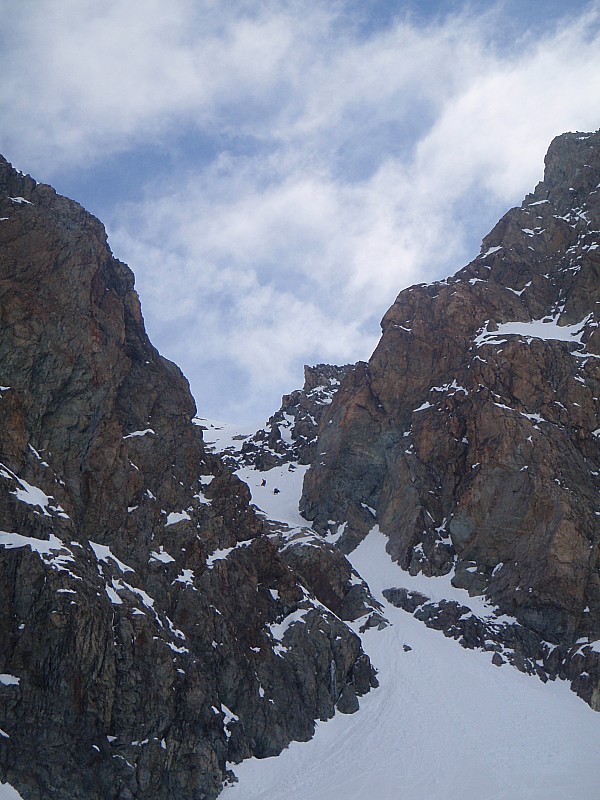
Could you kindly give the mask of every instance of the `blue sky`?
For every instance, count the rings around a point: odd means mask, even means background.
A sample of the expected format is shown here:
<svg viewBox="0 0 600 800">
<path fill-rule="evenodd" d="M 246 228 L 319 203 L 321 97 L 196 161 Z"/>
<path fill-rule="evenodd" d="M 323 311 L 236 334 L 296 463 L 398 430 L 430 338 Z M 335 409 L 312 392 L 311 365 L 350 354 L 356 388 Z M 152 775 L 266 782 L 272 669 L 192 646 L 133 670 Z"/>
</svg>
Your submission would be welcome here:
<svg viewBox="0 0 600 800">
<path fill-rule="evenodd" d="M 82 203 L 105 222 L 114 254 L 133 268 L 150 337 L 164 355 L 178 363 L 189 378 L 201 415 L 241 421 L 265 419 L 279 404 L 280 395 L 302 384 L 302 364 L 367 359 L 379 336 L 379 320 L 402 287 L 451 274 L 478 253 L 481 236 L 542 177 L 544 154 L 552 137 L 566 130 L 596 130 L 600 125 L 600 4 L 595 1 L 420 2 L 184 0 L 36 1 L 35 5 L 0 0 L 0 151 L 18 167 Z"/>
</svg>

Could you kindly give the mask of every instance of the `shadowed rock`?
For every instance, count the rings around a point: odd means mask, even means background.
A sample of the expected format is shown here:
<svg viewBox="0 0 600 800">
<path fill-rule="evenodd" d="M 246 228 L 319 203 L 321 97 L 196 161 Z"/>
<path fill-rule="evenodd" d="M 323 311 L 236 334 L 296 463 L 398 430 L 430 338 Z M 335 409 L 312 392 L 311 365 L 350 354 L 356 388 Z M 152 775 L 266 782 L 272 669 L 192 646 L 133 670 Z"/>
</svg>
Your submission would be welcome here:
<svg viewBox="0 0 600 800">
<path fill-rule="evenodd" d="M 264 522 L 249 505 L 249 489 L 204 447 L 200 429 L 191 422 L 196 408 L 180 369 L 159 355 L 146 336 L 132 272 L 110 254 L 103 226 L 80 206 L 18 172 L 0 158 L 0 510 L 0 780 L 12 783 L 27 800 L 118 798 L 215 798 L 230 775 L 225 762 L 277 754 L 291 739 L 310 739 L 316 719 L 328 719 L 339 702 L 346 712 L 375 681 L 357 636 L 307 590 L 264 532 Z"/>
</svg>

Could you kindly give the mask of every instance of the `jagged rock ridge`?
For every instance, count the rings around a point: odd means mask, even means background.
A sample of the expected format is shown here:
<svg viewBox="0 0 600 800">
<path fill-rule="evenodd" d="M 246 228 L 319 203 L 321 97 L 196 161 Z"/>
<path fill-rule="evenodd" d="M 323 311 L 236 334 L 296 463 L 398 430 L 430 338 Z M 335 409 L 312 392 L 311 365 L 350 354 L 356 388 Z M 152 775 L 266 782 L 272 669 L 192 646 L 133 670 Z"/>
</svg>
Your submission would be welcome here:
<svg viewBox="0 0 600 800">
<path fill-rule="evenodd" d="M 284 463 L 311 464 L 316 455 L 317 431 L 326 410 L 345 375 L 354 368 L 353 365 L 336 366 L 332 365 L 321 364 L 314 366 L 304 366 L 304 388 L 283 396 L 280 409 L 271 416 L 264 427 L 245 440 L 239 450 L 222 453 L 223 461 L 236 469 L 242 466 L 252 466 L 261 471 L 267 471 Z"/>
<path fill-rule="evenodd" d="M 533 637 L 531 670 L 571 678 L 575 690 L 595 708 L 600 708 L 600 420 L 600 134 L 565 134 L 554 140 L 548 152 L 544 179 L 519 207 L 510 210 L 484 240 L 480 255 L 452 278 L 402 291 L 382 321 L 382 337 L 370 361 L 347 374 L 319 428 L 318 459 L 306 475 L 301 510 L 322 534 L 340 533 L 338 545 L 348 553 L 376 523 L 389 538 L 388 551 L 410 574 L 452 575 L 452 584 L 485 596 Z"/>
<path fill-rule="evenodd" d="M 264 426 L 252 435 L 237 434 L 223 443 L 214 446 L 225 464 L 255 491 L 260 484 L 260 493 L 281 492 L 279 485 L 290 473 L 301 472 L 316 458 L 317 429 L 326 410 L 345 375 L 354 369 L 354 365 L 340 366 L 319 364 L 304 367 L 305 382 L 303 388 L 283 396 L 280 409 L 271 416 Z M 266 517 L 264 521 L 281 556 L 319 601 L 325 605 L 343 620 L 352 621 L 363 618 L 361 627 L 377 627 L 387 624 L 381 614 L 381 606 L 372 596 L 368 586 L 356 572 L 341 550 L 303 524 L 296 527 Z M 220 429 L 219 424 L 208 420 L 197 420 L 204 430 L 211 429 L 213 434 Z M 290 489 L 283 488 L 284 495 Z"/>
<path fill-rule="evenodd" d="M 309 739 L 316 720 L 331 717 L 337 704 L 353 711 L 357 698 L 374 684 L 373 670 L 354 633 L 313 596 L 282 557 L 249 503 L 249 490 L 205 447 L 199 427 L 191 423 L 195 408 L 187 383 L 176 366 L 161 357 L 146 336 L 131 271 L 111 255 L 102 225 L 75 203 L 19 173 L 0 158 L 0 430 L 0 775 L 28 800 L 84 798 L 216 798 L 229 774 L 226 765 L 252 755 L 274 755 L 292 739 Z"/>
</svg>

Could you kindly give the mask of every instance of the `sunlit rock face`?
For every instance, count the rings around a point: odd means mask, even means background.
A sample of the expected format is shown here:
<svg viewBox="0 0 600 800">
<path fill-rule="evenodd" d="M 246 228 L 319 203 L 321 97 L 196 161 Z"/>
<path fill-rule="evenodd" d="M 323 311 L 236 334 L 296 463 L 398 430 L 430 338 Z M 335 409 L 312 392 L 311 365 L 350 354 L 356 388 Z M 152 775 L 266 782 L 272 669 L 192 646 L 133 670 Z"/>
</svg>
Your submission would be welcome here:
<svg viewBox="0 0 600 800">
<path fill-rule="evenodd" d="M 79 206 L 0 161 L 0 528 L 0 781 L 9 781 L 26 800 L 118 798 L 215 798 L 228 778 L 227 762 L 278 753 L 291 739 L 310 739 L 316 720 L 357 708 L 357 696 L 374 684 L 373 671 L 356 635 L 305 588 L 265 531 L 265 521 L 249 506 L 250 491 L 204 445 L 187 382 L 177 367 L 159 355 L 146 336 L 132 272 L 110 254 L 102 224 Z"/>
<path fill-rule="evenodd" d="M 367 365 L 360 365 L 347 375 L 319 427 L 318 455 L 305 480 L 301 509 L 323 535 L 344 527 L 338 545 L 349 552 L 377 522 L 389 538 L 388 551 L 407 571 L 432 575 L 451 574 L 453 584 L 485 596 L 548 646 L 548 673 L 571 678 L 578 693 L 598 708 L 599 655 L 591 643 L 600 638 L 600 331 L 600 134 L 565 134 L 552 141 L 546 160 L 545 178 L 518 208 L 511 209 L 484 240 L 479 256 L 449 279 L 403 290 L 383 319 L 381 340 Z"/>
</svg>

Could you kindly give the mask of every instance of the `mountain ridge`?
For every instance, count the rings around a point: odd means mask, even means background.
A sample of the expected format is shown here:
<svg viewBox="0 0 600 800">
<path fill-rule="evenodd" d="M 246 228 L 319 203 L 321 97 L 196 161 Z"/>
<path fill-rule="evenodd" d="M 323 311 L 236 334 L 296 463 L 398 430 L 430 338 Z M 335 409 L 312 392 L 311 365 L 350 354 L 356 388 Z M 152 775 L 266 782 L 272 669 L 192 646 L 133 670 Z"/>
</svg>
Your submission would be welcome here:
<svg viewBox="0 0 600 800">
<path fill-rule="evenodd" d="M 546 161 L 546 177 L 518 208 L 510 210 L 483 241 L 480 255 L 453 277 L 403 290 L 382 320 L 382 337 L 370 361 L 345 377 L 318 431 L 320 458 L 306 474 L 301 510 L 323 534 L 345 525 L 339 545 L 348 553 L 364 538 L 376 520 L 389 539 L 388 552 L 410 574 L 445 575 L 474 594 L 485 594 L 497 607 L 539 638 L 535 668 L 573 679 L 575 690 L 595 708 L 600 708 L 599 660 L 593 644 L 600 636 L 599 528 L 600 456 L 598 440 L 600 381 L 600 260 L 598 251 L 600 234 L 600 134 L 566 134 L 553 140 Z"/>
<path fill-rule="evenodd" d="M 147 338 L 131 271 L 110 253 L 102 224 L 80 206 L 17 172 L 3 158 L 0 162 L 0 354 L 3 366 L 0 408 L 0 505 L 3 520 L 0 538 L 0 780 L 7 780 L 26 798 L 214 798 L 233 777 L 229 765 L 251 755 L 275 755 L 293 738 L 309 739 L 316 720 L 329 718 L 338 706 L 351 712 L 376 680 L 356 634 L 312 595 L 277 551 L 264 522 L 249 505 L 249 491 L 203 443 L 187 381 L 176 366 L 160 356 Z"/>
<path fill-rule="evenodd" d="M 557 136 L 547 154 L 545 179 L 484 238 L 480 255 L 449 279 L 404 289 L 382 320 L 382 339 L 367 364 L 306 367 L 304 388 L 283 397 L 281 409 L 253 436 L 236 437 L 224 453 L 206 444 L 220 427 L 199 419 L 186 381 L 177 367 L 161 357 L 147 338 L 131 271 L 111 255 L 101 223 L 76 204 L 0 162 L 0 382 L 0 503 L 5 531 L 0 532 L 0 773 L 27 800 L 46 798 L 214 798 L 235 780 L 230 768 L 243 759 L 275 755 L 292 740 L 309 740 L 317 721 L 358 710 L 360 699 L 379 683 L 360 639 L 377 652 L 386 690 L 406 674 L 417 684 L 394 688 L 394 714 L 419 685 L 402 623 L 422 648 L 434 640 L 416 633 L 421 624 L 484 654 L 496 667 L 508 663 L 545 681 L 563 678 L 595 710 L 600 709 L 599 399 L 600 393 L 600 133 Z M 304 474 L 304 486 L 298 514 L 296 495 Z M 393 774 L 393 797 L 403 778 Z M 394 676 L 384 658 L 393 653 Z M 363 568 L 376 592 L 360 576 Z"/>
</svg>

